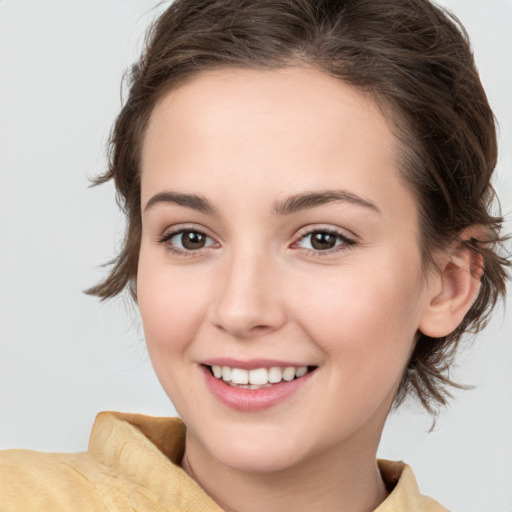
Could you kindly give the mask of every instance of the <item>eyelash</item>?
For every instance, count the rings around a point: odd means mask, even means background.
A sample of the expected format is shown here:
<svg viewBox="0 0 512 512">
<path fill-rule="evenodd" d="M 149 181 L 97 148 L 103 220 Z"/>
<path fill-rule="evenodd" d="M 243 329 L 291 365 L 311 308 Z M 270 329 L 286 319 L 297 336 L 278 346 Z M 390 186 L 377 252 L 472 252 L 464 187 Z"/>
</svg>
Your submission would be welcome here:
<svg viewBox="0 0 512 512">
<path fill-rule="evenodd" d="M 316 233 L 327 234 L 335 237 L 340 243 L 330 249 L 324 250 L 306 249 L 306 255 L 311 256 L 326 256 L 352 248 L 357 243 L 354 239 L 349 237 L 344 233 L 333 228 L 306 228 L 303 232 L 299 233 L 299 238 L 293 245 L 297 244 L 301 241 L 311 236 Z"/>
<path fill-rule="evenodd" d="M 202 248 L 195 250 L 184 250 L 177 247 L 171 244 L 171 240 L 176 236 L 187 232 L 201 235 L 208 239 L 213 240 L 213 238 L 208 235 L 202 230 L 192 226 L 188 227 L 187 226 L 183 226 L 168 233 L 166 233 L 158 239 L 158 243 L 166 245 L 166 250 L 173 254 L 184 257 L 193 257 L 200 256 L 202 252 Z"/>
<path fill-rule="evenodd" d="M 303 232 L 299 232 L 299 236 L 291 247 L 295 246 L 300 242 L 316 233 L 326 234 L 334 236 L 340 243 L 329 249 L 324 250 L 306 249 L 306 256 L 324 256 L 331 255 L 338 252 L 352 248 L 357 242 L 343 233 L 333 228 L 304 228 Z M 204 247 L 194 250 L 184 250 L 176 247 L 169 242 L 176 236 L 187 232 L 201 235 L 213 241 L 213 238 L 208 235 L 203 231 L 194 227 L 181 227 L 163 235 L 158 239 L 158 243 L 166 245 L 166 249 L 173 254 L 184 257 L 193 257 L 200 256 Z"/>
</svg>

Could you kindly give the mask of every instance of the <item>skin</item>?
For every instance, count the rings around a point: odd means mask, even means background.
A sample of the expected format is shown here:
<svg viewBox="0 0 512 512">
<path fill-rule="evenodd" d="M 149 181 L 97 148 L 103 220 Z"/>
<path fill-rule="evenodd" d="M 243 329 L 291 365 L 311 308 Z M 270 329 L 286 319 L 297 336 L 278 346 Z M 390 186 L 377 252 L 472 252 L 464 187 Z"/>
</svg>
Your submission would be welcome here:
<svg viewBox="0 0 512 512">
<path fill-rule="evenodd" d="M 369 512 L 385 499 L 386 493 L 374 460 L 383 426 L 418 331 L 454 329 L 474 297 L 460 271 L 467 259 L 440 261 L 440 270 L 426 277 L 422 270 L 418 239 L 418 213 L 414 198 L 398 176 L 396 148 L 390 126 L 375 102 L 355 89 L 314 69 L 294 67 L 275 71 L 229 70 L 206 72 L 165 95 L 153 110 L 143 144 L 141 175 L 143 228 L 137 282 L 138 301 L 149 353 L 160 381 L 189 429 L 183 466 L 226 511 L 302 510 L 306 502 L 308 510 Z M 201 363 L 214 356 L 241 359 L 269 358 L 318 367 L 307 383 L 283 402 L 264 411 L 240 412 L 222 405 L 207 389 Z M 334 200 L 286 214 L 274 212 L 275 205 L 296 194 L 344 190 L 373 204 L 374 208 L 346 200 Z M 166 193 L 198 195 L 207 200 L 215 211 L 202 211 L 186 205 L 151 198 Z M 181 235 L 162 242 L 162 238 L 185 228 L 207 235 L 204 248 L 180 251 Z M 310 233 L 334 230 L 354 243 L 337 238 L 334 249 L 313 251 Z"/>
</svg>

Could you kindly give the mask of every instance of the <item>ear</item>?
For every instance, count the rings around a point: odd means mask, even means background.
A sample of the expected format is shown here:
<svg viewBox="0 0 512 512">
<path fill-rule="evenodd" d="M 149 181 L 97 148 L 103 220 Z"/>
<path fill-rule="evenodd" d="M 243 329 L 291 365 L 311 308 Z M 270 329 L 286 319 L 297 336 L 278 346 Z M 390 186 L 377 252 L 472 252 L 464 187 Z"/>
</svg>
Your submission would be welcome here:
<svg viewBox="0 0 512 512">
<path fill-rule="evenodd" d="M 483 257 L 471 248 L 469 240 L 476 235 L 474 228 L 469 228 L 436 259 L 437 267 L 430 277 L 429 295 L 427 305 L 420 320 L 419 331 L 430 337 L 443 337 L 453 332 L 458 326 L 476 299 L 480 288 L 480 280 L 483 268 Z"/>
</svg>

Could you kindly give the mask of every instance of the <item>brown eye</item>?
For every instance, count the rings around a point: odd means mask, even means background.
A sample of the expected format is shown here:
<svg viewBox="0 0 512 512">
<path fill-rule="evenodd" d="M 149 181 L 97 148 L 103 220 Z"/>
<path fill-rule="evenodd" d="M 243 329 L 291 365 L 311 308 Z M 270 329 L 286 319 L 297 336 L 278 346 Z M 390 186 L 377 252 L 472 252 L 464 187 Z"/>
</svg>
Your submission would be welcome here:
<svg viewBox="0 0 512 512">
<path fill-rule="evenodd" d="M 297 245 L 302 248 L 318 252 L 318 253 L 323 252 L 328 253 L 354 245 L 355 241 L 349 238 L 343 234 L 335 231 L 325 230 L 317 230 L 315 231 L 311 231 L 298 240 Z"/>
<path fill-rule="evenodd" d="M 180 231 L 172 233 L 164 237 L 161 241 L 169 245 L 170 247 L 182 252 L 193 251 L 197 251 L 206 247 L 210 247 L 216 245 L 214 241 L 208 236 L 201 232 L 192 230 L 180 230 Z"/>
<path fill-rule="evenodd" d="M 326 250 L 334 248 L 336 245 L 337 240 L 337 236 L 330 233 L 324 232 L 316 232 L 310 235 L 311 239 L 311 246 L 316 250 Z"/>
<path fill-rule="evenodd" d="M 185 249 L 190 250 L 195 250 L 200 249 L 204 247 L 206 242 L 206 236 L 201 233 L 196 232 L 192 231 L 184 231 L 181 235 L 181 244 Z"/>
</svg>

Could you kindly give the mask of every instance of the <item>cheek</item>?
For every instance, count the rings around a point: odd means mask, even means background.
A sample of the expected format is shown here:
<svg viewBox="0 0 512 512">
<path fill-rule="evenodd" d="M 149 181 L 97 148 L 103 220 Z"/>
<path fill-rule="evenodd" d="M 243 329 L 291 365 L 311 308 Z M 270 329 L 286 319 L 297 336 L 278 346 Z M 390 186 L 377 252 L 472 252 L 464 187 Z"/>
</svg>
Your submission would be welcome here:
<svg viewBox="0 0 512 512">
<path fill-rule="evenodd" d="M 365 375 L 370 379 L 375 379 L 377 374 L 385 381 L 398 379 L 409 356 L 418 324 L 421 309 L 418 295 L 421 285 L 417 272 L 404 273 L 390 265 L 382 265 L 365 272 L 359 270 L 347 268 L 330 279 L 323 280 L 322 287 L 315 287 L 315 282 L 303 283 L 304 288 L 296 290 L 296 295 L 305 298 L 296 304 L 300 309 L 295 316 L 301 319 L 302 327 L 323 351 L 332 365 L 339 365 L 341 369 L 339 373 L 344 378 L 351 378 L 353 383 L 358 382 Z"/>
<path fill-rule="evenodd" d="M 162 268 L 151 262 L 144 259 L 141 254 L 138 273 L 137 286 L 138 303 L 143 325 L 147 346 L 154 363 L 159 361 L 154 355 L 163 356 L 184 350 L 189 345 L 201 323 L 205 308 L 207 295 L 205 287 L 196 282 L 198 278 L 191 273 L 173 271 L 172 267 Z"/>
</svg>

